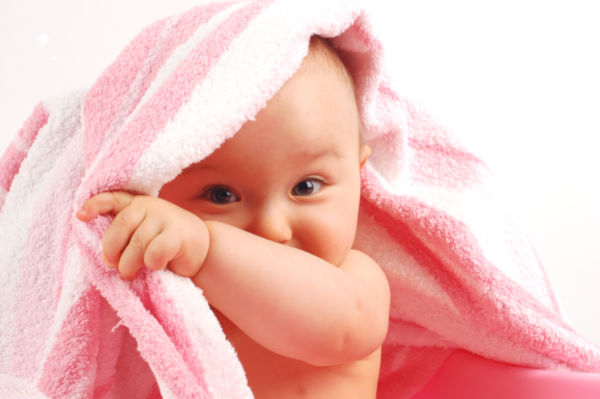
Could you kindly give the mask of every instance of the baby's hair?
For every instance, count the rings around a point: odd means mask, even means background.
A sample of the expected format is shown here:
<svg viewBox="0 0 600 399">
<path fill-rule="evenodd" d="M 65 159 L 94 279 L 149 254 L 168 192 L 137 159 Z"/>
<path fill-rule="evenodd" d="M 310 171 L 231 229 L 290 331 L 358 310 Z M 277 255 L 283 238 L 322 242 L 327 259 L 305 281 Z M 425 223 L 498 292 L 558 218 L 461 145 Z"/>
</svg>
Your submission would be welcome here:
<svg viewBox="0 0 600 399">
<path fill-rule="evenodd" d="M 328 40 L 317 35 L 313 35 L 310 40 L 309 49 L 307 60 L 314 60 L 324 62 L 329 66 L 333 67 L 335 71 L 339 73 L 341 77 L 349 83 L 354 91 L 354 82 L 344 63 L 336 51 Z M 309 61 L 308 65 L 312 65 Z"/>
<path fill-rule="evenodd" d="M 323 64 L 330 67 L 339 74 L 339 75 L 350 87 L 356 99 L 356 93 L 354 81 L 346 66 L 341 58 L 330 42 L 326 39 L 317 35 L 314 35 L 310 37 L 309 51 L 306 57 L 307 62 L 302 65 L 308 68 L 317 68 L 323 66 Z M 359 124 L 359 144 L 362 144 L 363 139 L 361 118 L 359 114 L 358 126 Z"/>
</svg>

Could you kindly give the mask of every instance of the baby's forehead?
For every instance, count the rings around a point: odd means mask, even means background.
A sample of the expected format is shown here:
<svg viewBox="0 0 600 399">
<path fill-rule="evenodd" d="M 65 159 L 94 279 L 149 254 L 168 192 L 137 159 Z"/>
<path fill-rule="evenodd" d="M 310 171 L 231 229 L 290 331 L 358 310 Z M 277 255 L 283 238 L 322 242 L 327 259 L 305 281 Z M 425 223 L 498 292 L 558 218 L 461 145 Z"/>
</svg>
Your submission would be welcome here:
<svg viewBox="0 0 600 399">
<path fill-rule="evenodd" d="M 341 148 L 350 143 L 360 142 L 360 119 L 357 110 L 352 79 L 339 56 L 330 44 L 321 38 L 314 36 L 311 40 L 310 51 L 297 72 L 275 95 L 257 115 L 254 119 L 247 121 L 244 125 L 234 136 L 227 140 L 208 158 L 199 162 L 209 169 L 216 169 L 216 164 L 231 165 L 231 161 L 237 164 L 246 158 L 240 154 L 256 152 L 258 142 L 264 142 L 261 146 L 282 155 L 281 162 L 288 158 L 310 159 L 327 157 L 339 158 L 342 152 Z M 355 118 L 358 123 L 352 123 Z"/>
</svg>

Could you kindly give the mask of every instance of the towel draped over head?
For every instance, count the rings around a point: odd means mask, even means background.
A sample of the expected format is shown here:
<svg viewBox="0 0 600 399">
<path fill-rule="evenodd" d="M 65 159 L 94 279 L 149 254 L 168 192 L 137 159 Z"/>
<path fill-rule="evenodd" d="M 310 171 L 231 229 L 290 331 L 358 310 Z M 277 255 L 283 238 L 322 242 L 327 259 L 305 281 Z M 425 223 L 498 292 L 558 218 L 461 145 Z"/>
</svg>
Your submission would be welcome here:
<svg viewBox="0 0 600 399">
<path fill-rule="evenodd" d="M 43 101 L 37 106 L 0 161 L 0 270 L 2 285 L 0 292 L 0 390 L 23 396 L 85 398 L 89 397 L 252 398 L 242 367 L 199 288 L 189 280 L 167 271 L 142 271 L 133 282 L 124 281 L 101 261 L 101 238 L 111 219 L 103 216 L 86 225 L 74 216 L 87 197 L 102 191 L 122 189 L 154 196 L 184 168 L 206 157 L 256 115 L 295 72 L 307 53 L 311 35 L 328 38 L 353 77 L 365 141 L 374 152 L 362 172 L 363 186 L 356 247 L 372 256 L 386 272 L 392 292 L 389 332 L 384 344 L 378 398 L 402 398 L 417 392 L 455 348 L 461 348 L 495 360 L 536 367 L 600 371 L 600 350 L 579 336 L 563 321 L 548 281 L 532 247 L 507 214 L 495 194 L 491 174 L 481 159 L 464 149 L 441 124 L 393 90 L 382 72 L 382 45 L 373 34 L 367 15 L 357 1 L 323 1 L 255 0 L 210 3 L 149 25 L 128 45 L 91 88 Z M 393 51 L 403 51 L 400 41 Z"/>
</svg>

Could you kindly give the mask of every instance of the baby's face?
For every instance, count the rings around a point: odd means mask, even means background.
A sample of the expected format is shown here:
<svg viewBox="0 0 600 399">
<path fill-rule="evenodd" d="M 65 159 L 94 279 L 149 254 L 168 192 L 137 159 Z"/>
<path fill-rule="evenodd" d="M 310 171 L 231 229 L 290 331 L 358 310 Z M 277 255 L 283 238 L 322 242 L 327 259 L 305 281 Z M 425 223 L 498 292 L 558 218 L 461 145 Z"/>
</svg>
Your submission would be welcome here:
<svg viewBox="0 0 600 399">
<path fill-rule="evenodd" d="M 296 73 L 269 102 L 253 121 L 248 121 L 233 138 L 227 141 L 208 158 L 187 168 L 175 179 L 164 186 L 159 196 L 194 213 L 203 219 L 223 222 L 235 226 L 264 238 L 301 249 L 337 265 L 341 264 L 352 245 L 355 235 L 360 194 L 359 167 L 368 155 L 368 146 L 359 147 L 359 128 L 357 111 L 352 86 L 341 77 L 339 72 L 325 66 L 321 68 L 305 68 Z"/>
</svg>

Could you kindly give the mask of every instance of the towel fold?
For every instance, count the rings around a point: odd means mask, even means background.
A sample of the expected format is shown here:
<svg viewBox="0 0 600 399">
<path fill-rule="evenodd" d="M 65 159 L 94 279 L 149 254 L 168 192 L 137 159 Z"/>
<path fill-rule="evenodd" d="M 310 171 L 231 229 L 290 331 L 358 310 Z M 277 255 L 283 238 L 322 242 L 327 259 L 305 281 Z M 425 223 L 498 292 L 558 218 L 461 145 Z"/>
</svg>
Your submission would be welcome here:
<svg viewBox="0 0 600 399">
<path fill-rule="evenodd" d="M 365 140 L 374 151 L 362 173 L 363 184 L 356 247 L 372 256 L 386 272 L 392 291 L 389 333 L 384 343 L 378 398 L 408 398 L 427 381 L 456 347 L 496 360 L 532 367 L 600 371 L 600 349 L 579 336 L 563 319 L 535 251 L 496 198 L 491 172 L 479 158 L 465 150 L 449 132 L 421 109 L 402 98 L 390 86 L 382 70 L 383 48 L 372 32 L 367 13 L 359 2 L 326 0 L 313 1 L 259 0 L 212 3 L 159 21 L 142 30 L 90 88 L 40 102 L 0 160 L 0 304 L 0 391 L 29 397 L 76 398 L 124 396 L 130 398 L 252 398 L 242 366 L 200 290 L 187 279 L 168 272 L 143 270 L 133 282 L 124 281 L 102 263 L 101 238 L 111 219 L 103 216 L 85 225 L 74 216 L 85 200 L 97 192 L 122 189 L 156 196 L 162 186 L 190 164 L 201 161 L 257 114 L 298 68 L 307 52 L 311 34 L 329 38 L 354 79 Z"/>
</svg>

